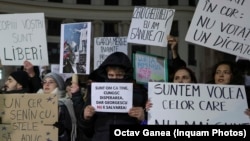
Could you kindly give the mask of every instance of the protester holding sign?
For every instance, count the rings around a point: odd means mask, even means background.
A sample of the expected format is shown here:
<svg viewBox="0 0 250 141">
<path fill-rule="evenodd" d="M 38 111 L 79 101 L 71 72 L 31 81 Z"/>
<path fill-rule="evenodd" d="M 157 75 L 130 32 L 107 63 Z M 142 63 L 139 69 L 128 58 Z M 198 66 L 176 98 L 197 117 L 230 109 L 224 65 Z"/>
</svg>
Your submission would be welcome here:
<svg viewBox="0 0 250 141">
<path fill-rule="evenodd" d="M 210 83 L 215 84 L 226 84 L 239 85 L 243 85 L 244 83 L 242 75 L 236 67 L 236 66 L 235 62 L 229 61 L 222 61 L 216 64 L 215 65 L 212 72 L 212 79 Z"/>
<path fill-rule="evenodd" d="M 64 80 L 63 79 L 59 74 L 51 72 L 45 75 L 42 81 L 43 85 L 43 88 L 38 91 L 37 93 L 42 94 L 54 94 L 58 95 L 59 101 L 59 117 L 58 122 L 53 125 L 59 128 L 59 137 L 58 141 L 75 141 L 76 135 L 76 120 L 73 105 L 72 101 L 70 99 L 66 99 L 65 86 Z"/>
<path fill-rule="evenodd" d="M 132 104 L 133 106 L 128 113 L 121 113 L 115 112 L 111 113 L 105 112 L 96 112 L 94 107 L 91 104 L 91 97 L 95 97 L 95 94 L 91 93 L 91 87 L 88 87 L 88 92 L 86 104 L 82 117 L 82 123 L 84 126 L 93 127 L 94 129 L 92 141 L 109 141 L 109 137 L 110 135 L 109 131 L 110 125 L 115 124 L 121 124 L 140 125 L 140 122 L 145 119 L 144 107 L 146 103 L 147 97 L 147 92 L 145 88 L 137 86 L 134 82 L 133 75 L 133 69 L 132 64 L 130 60 L 127 55 L 121 52 L 114 52 L 107 57 L 104 61 L 93 73 L 95 73 L 95 77 L 92 76 L 93 82 L 123 82 L 134 83 L 133 88 L 133 97 L 132 95 L 133 102 Z"/>
<path fill-rule="evenodd" d="M 167 35 L 167 40 L 170 48 L 171 50 L 171 56 L 172 56 L 171 58 L 168 62 L 169 79 L 170 80 L 174 79 L 173 78 L 173 74 L 175 70 L 181 67 L 186 66 L 186 62 L 180 58 L 179 54 L 178 53 L 177 46 L 178 42 L 177 37 L 175 37 L 171 35 L 169 35 L 168 37 Z"/>
<path fill-rule="evenodd" d="M 73 102 L 73 106 L 75 115 L 77 121 L 80 120 L 79 118 L 85 102 L 83 98 L 83 96 L 79 79 L 77 74 L 73 74 L 72 77 L 71 77 L 67 79 L 69 84 L 68 85 L 70 86 L 69 90 L 70 96 L 67 98 L 69 99 Z M 78 124 L 77 127 L 77 136 L 75 140 L 73 141 L 86 141 L 90 140 L 89 135 L 86 135 L 84 131 L 86 129 L 80 125 L 82 124 Z"/>
<path fill-rule="evenodd" d="M 197 83 L 197 80 L 195 75 L 193 71 L 190 69 L 184 66 L 185 67 L 181 67 L 175 70 L 175 72 L 173 74 L 173 80 L 170 80 L 170 82 L 177 83 Z M 151 108 L 153 104 L 151 103 L 150 99 L 149 99 L 146 104 L 145 109 L 147 111 L 151 109 L 149 108 Z"/>
<path fill-rule="evenodd" d="M 236 66 L 235 62 L 227 61 L 222 61 L 218 63 L 214 66 L 214 67 L 212 75 L 213 75 L 213 80 L 210 82 L 214 84 L 229 85 L 244 85 L 243 75 L 240 73 Z M 250 113 L 249 111 L 250 109 L 246 109 L 245 113 L 250 117 Z M 248 102 L 250 102 L 249 100 Z"/>
<path fill-rule="evenodd" d="M 9 93 L 7 94 L 13 93 L 11 94 L 18 93 L 29 93 L 29 77 L 27 73 L 28 72 L 22 71 L 18 70 L 20 71 L 15 71 L 10 74 L 4 85 L 1 89 L 1 93 L 5 94 Z"/>
</svg>

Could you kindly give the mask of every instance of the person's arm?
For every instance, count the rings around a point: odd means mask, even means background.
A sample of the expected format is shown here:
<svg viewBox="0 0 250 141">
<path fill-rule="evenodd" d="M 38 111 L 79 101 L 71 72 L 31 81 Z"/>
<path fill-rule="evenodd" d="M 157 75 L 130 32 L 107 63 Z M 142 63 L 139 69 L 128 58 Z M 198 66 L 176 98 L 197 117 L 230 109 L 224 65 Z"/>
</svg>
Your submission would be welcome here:
<svg viewBox="0 0 250 141">
<path fill-rule="evenodd" d="M 167 35 L 167 40 L 170 48 L 171 50 L 172 58 L 169 60 L 168 61 L 169 76 L 169 80 L 172 81 L 172 73 L 177 69 L 181 67 L 186 66 L 186 62 L 183 60 L 181 58 L 178 53 L 177 44 L 178 46 L 178 41 L 177 37 L 176 37 L 169 35 L 168 37 Z"/>
<path fill-rule="evenodd" d="M 35 93 L 41 88 L 42 88 L 41 80 L 40 76 L 40 72 L 38 66 L 34 66 L 30 61 L 26 60 L 27 61 L 24 61 L 22 68 L 23 71 L 26 71 L 29 76 L 30 81 L 29 83 L 30 91 Z"/>
<path fill-rule="evenodd" d="M 169 43 L 170 47 L 172 55 L 172 59 L 176 59 L 179 55 L 178 56 L 177 45 L 178 41 L 177 37 L 176 37 L 169 35 L 167 37 L 168 45 Z"/>
</svg>

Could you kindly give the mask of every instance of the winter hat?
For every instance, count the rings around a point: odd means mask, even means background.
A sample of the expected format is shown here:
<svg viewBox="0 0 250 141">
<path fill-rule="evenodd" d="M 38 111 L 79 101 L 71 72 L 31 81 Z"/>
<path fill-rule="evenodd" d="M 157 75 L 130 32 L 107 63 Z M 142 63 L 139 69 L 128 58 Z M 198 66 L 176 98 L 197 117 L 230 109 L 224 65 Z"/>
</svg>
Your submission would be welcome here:
<svg viewBox="0 0 250 141">
<path fill-rule="evenodd" d="M 28 88 L 29 84 L 29 77 L 27 73 L 27 72 L 19 70 L 17 71 L 15 71 L 10 74 L 10 76 L 11 76 L 21 85 L 22 85 L 23 88 Z"/>
<path fill-rule="evenodd" d="M 59 90 L 65 90 L 65 85 L 64 80 L 61 75 L 60 75 L 56 73 L 53 72 L 46 74 L 43 79 L 43 80 L 48 77 L 49 77 L 55 80 L 55 81 L 57 85 Z"/>
</svg>

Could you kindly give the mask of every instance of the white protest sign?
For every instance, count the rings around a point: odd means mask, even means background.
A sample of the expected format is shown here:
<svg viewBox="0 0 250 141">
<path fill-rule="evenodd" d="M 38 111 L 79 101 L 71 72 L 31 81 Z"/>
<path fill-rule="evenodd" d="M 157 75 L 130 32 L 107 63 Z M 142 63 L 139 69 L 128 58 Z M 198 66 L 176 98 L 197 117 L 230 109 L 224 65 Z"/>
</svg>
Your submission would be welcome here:
<svg viewBox="0 0 250 141">
<path fill-rule="evenodd" d="M 197 7 L 190 26 L 186 36 L 186 41 L 190 42 L 220 51 L 250 59 L 250 24 L 249 26 L 250 20 L 249 9 L 250 1 L 244 0 L 200 0 Z"/>
<path fill-rule="evenodd" d="M 1 61 L 3 65 L 16 65 L 21 66 L 25 60 L 29 61 L 34 65 L 48 65 L 48 59 L 47 44 L 45 28 L 45 22 L 44 13 L 27 13 L 25 14 L 0 14 L 0 34 L 1 38 L 0 43 L 0 51 Z"/>
<path fill-rule="evenodd" d="M 133 93 L 133 87 L 132 83 L 92 83 L 91 86 L 91 94 L 92 92 L 91 99 L 91 105 L 96 108 L 94 109 L 99 112 L 110 112 L 127 113 L 132 106 L 133 100 L 132 101 Z"/>
<path fill-rule="evenodd" d="M 148 90 L 149 98 L 153 104 L 152 108 L 148 111 L 148 124 L 155 125 L 159 124 L 160 125 L 219 125 L 250 124 L 250 120 L 248 116 L 244 112 L 247 107 L 247 103 L 245 89 L 243 85 L 231 85 L 193 84 L 175 83 L 153 82 L 148 82 Z"/>
<path fill-rule="evenodd" d="M 138 7 L 136 6 L 133 13 L 127 41 L 129 43 L 134 43 L 148 45 L 158 46 L 163 47 L 167 47 L 167 35 L 169 35 L 171 28 L 174 15 L 175 11 L 175 9 L 154 8 L 152 7 Z"/>
<path fill-rule="evenodd" d="M 98 68 L 103 61 L 111 54 L 115 52 L 122 52 L 126 54 L 128 54 L 127 37 L 97 37 L 95 38 L 94 39 L 94 69 Z"/>
<path fill-rule="evenodd" d="M 3 141 L 42 141 L 48 140 L 52 141 L 58 140 L 58 129 L 53 126 L 54 123 L 58 121 L 58 99 L 57 95 L 49 94 L 39 94 L 33 93 L 35 94 L 0 94 L 0 115 L 1 119 L 0 128 L 1 129 L 0 136 L 0 140 Z"/>
</svg>

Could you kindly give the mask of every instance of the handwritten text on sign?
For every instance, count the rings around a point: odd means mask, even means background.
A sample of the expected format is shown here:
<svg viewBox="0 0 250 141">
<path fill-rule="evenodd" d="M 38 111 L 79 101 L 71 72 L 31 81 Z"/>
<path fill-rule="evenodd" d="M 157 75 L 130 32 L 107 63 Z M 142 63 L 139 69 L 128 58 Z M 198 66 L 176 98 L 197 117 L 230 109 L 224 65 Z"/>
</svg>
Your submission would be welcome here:
<svg viewBox="0 0 250 141">
<path fill-rule="evenodd" d="M 250 1 L 244 0 L 201 0 L 198 4 L 186 37 L 186 41 L 194 43 L 214 49 L 238 56 L 250 59 L 250 28 L 249 21 L 250 23 L 249 9 Z"/>
<path fill-rule="evenodd" d="M 0 140 L 3 141 L 42 141 L 50 139 L 51 141 L 58 140 L 58 129 L 52 126 L 58 119 L 58 108 L 57 99 L 56 95 L 36 94 L 2 94 L 0 97 L 0 116 L 2 119 L 2 124 L 0 124 Z"/>
<path fill-rule="evenodd" d="M 128 42 L 131 43 L 136 43 L 141 44 L 158 46 L 163 47 L 167 47 L 167 43 L 166 38 L 170 31 L 175 11 L 174 9 L 153 8 L 149 7 L 135 7 L 132 17 L 132 19 L 128 35 Z"/>
<path fill-rule="evenodd" d="M 92 92 L 91 99 L 91 105 L 94 106 L 96 111 L 103 112 L 116 112 L 127 113 L 132 106 L 132 99 L 133 95 L 132 92 L 133 87 L 132 83 L 92 83 L 91 86 L 91 94 Z"/>
<path fill-rule="evenodd" d="M 25 60 L 29 60 L 32 64 L 37 65 L 48 65 L 48 60 L 47 45 L 45 29 L 44 14 L 42 13 L 33 13 L 29 14 L 4 14 L 0 15 L 0 33 L 1 37 L 0 44 L 0 50 L 1 60 L 3 65 L 22 65 Z"/>
<path fill-rule="evenodd" d="M 105 59 L 112 53 L 117 52 L 122 52 L 126 54 L 128 54 L 127 37 L 98 37 L 94 38 L 94 69 L 95 69 L 100 66 Z"/>
<path fill-rule="evenodd" d="M 245 109 L 247 109 L 247 103 L 245 90 L 244 86 L 240 85 L 223 85 L 201 84 L 195 84 L 173 83 L 149 82 L 148 88 L 149 98 L 153 104 L 153 106 L 149 112 L 149 124 L 161 124 L 159 125 L 168 124 L 187 124 L 185 125 L 198 124 L 206 125 L 215 124 L 250 124 L 250 121 L 248 116 L 244 114 Z"/>
</svg>

